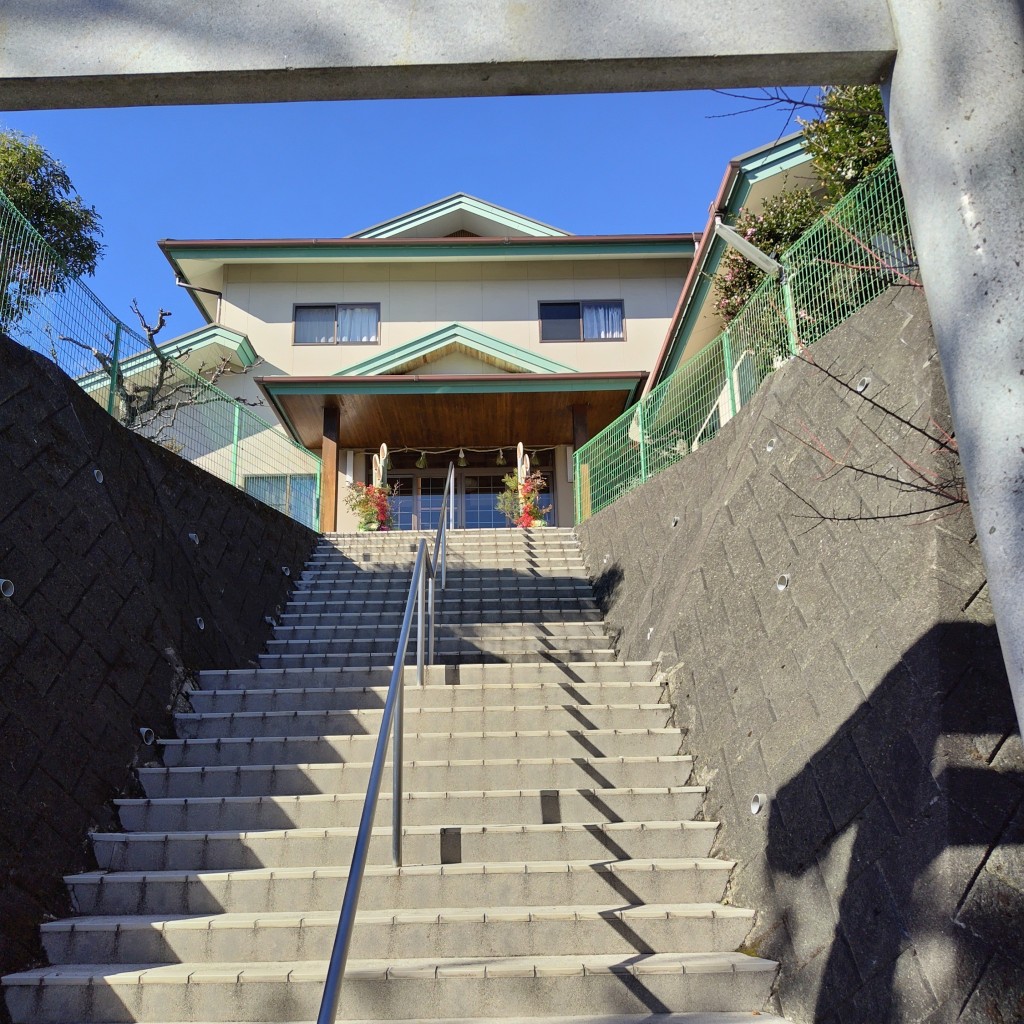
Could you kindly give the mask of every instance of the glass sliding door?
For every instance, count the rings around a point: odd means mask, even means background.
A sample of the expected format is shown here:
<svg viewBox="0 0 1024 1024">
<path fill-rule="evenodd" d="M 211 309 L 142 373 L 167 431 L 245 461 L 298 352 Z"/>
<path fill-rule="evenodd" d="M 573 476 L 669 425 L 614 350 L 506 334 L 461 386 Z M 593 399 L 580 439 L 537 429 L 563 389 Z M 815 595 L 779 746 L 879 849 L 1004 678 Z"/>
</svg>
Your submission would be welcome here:
<svg viewBox="0 0 1024 1024">
<path fill-rule="evenodd" d="M 467 473 L 462 476 L 461 485 L 459 489 L 462 493 L 462 512 L 460 525 L 467 529 L 482 529 L 507 527 L 510 525 L 504 515 L 496 509 L 497 496 L 504 491 L 503 474 L 489 474 Z"/>
<path fill-rule="evenodd" d="M 463 529 L 484 529 L 507 528 L 511 525 L 497 508 L 497 498 L 505 489 L 503 478 L 511 471 L 506 467 L 471 467 L 456 470 L 454 502 L 456 527 Z M 389 483 L 397 486 L 397 493 L 392 499 L 395 529 L 431 531 L 437 528 L 443 498 L 445 475 L 430 470 L 427 475 L 405 471 L 389 477 Z M 553 470 L 543 465 L 540 469 L 547 479 L 549 488 L 540 495 L 540 508 L 547 511 L 546 519 L 549 525 L 554 525 L 553 497 L 550 488 L 553 484 Z"/>
</svg>

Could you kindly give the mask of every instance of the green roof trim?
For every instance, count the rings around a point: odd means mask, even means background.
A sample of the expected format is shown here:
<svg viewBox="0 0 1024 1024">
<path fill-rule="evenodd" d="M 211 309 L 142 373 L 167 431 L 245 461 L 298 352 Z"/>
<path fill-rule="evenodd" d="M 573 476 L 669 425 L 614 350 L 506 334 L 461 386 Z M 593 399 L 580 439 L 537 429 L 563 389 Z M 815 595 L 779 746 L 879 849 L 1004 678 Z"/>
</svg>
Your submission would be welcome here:
<svg viewBox="0 0 1024 1024">
<path fill-rule="evenodd" d="M 386 238 L 397 236 L 455 212 L 463 211 L 480 216 L 503 228 L 535 237 L 558 237 L 568 235 L 564 231 L 464 193 L 457 193 L 353 234 L 352 238 Z"/>
<path fill-rule="evenodd" d="M 336 372 L 333 376 L 372 376 L 394 374 L 394 369 L 418 358 L 423 359 L 430 354 L 459 346 L 467 348 L 480 355 L 503 362 L 516 368 L 513 372 L 545 373 L 573 373 L 575 369 L 458 323 L 454 322 L 446 326 L 396 348 L 391 348 L 357 364 Z"/>
<path fill-rule="evenodd" d="M 411 377 L 399 375 L 368 378 L 364 381 L 355 381 L 350 378 L 333 383 L 329 378 L 313 383 L 309 381 L 261 378 L 259 382 L 270 395 L 419 394 L 467 394 L 614 391 L 630 392 L 635 388 L 638 378 L 635 373 L 613 378 L 595 378 L 580 372 L 578 380 L 550 379 L 541 374 L 526 380 L 521 377 L 510 381 L 506 375 L 496 374 L 492 379 L 454 380 L 445 377 L 433 382 L 429 377 Z"/>
<path fill-rule="evenodd" d="M 243 335 L 217 324 L 209 324 L 158 346 L 161 353 L 171 358 L 180 359 L 212 345 L 218 345 L 233 352 L 242 367 L 247 368 L 255 364 L 258 357 L 247 336 Z M 157 354 L 147 350 L 119 361 L 119 370 L 122 376 L 131 376 L 155 366 L 158 362 Z M 109 385 L 110 375 L 104 371 L 97 371 L 78 379 L 80 386 L 88 392 Z"/>
<path fill-rule="evenodd" d="M 797 132 L 773 145 L 762 147 L 736 159 L 737 172 L 734 184 L 727 197 L 723 217 L 725 223 L 731 223 L 745 206 L 755 184 L 811 162 L 802 132 Z M 698 278 L 674 335 L 671 349 L 660 369 L 655 385 L 668 378 L 677 369 L 695 323 L 710 293 L 719 264 L 728 246 L 721 238 L 713 235 L 702 258 Z"/>
<path fill-rule="evenodd" d="M 176 247 L 173 241 L 161 242 L 161 247 L 172 262 L 180 260 L 268 261 L 279 262 L 295 259 L 318 261 L 343 258 L 369 262 L 402 259 L 430 259 L 453 258 L 469 261 L 490 257 L 513 258 L 543 258 L 570 260 L 583 256 L 631 257 L 640 256 L 665 257 L 683 257 L 692 255 L 695 249 L 694 240 L 675 238 L 644 240 L 632 239 L 577 242 L 574 236 L 567 236 L 554 246 L 549 242 L 518 238 L 493 243 L 465 245 L 442 242 L 422 244 L 403 244 L 399 239 L 393 244 L 364 246 L 357 240 L 319 245 L 288 245 L 255 243 L 235 246 Z"/>
</svg>

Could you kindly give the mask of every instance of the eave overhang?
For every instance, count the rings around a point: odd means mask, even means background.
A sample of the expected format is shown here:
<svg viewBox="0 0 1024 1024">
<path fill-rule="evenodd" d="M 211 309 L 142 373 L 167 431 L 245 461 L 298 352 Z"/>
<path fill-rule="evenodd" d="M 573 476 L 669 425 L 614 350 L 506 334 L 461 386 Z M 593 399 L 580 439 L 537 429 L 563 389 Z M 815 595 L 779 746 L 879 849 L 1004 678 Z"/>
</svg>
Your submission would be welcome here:
<svg viewBox="0 0 1024 1024">
<path fill-rule="evenodd" d="M 323 409 L 329 404 L 340 407 L 342 447 L 374 448 L 383 442 L 400 447 L 507 446 L 520 440 L 537 445 L 571 444 L 573 440 L 572 405 L 587 406 L 590 433 L 596 433 L 631 405 L 647 377 L 646 370 L 587 373 L 531 373 L 463 375 L 406 375 L 303 377 L 256 377 L 258 387 L 297 442 L 314 450 L 322 445 Z"/>
<path fill-rule="evenodd" d="M 699 241 L 672 319 L 645 389 L 645 394 L 671 374 L 680 362 L 716 336 L 720 329 L 718 319 L 709 312 L 713 280 L 726 247 L 724 241 L 714 233 L 715 219 L 720 216 L 724 222 L 731 223 L 742 209 L 782 190 L 788 173 L 810 165 L 811 157 L 806 151 L 802 131 L 768 145 L 760 147 L 729 162 L 717 196 L 711 207 L 705 231 L 697 236 Z M 709 337 L 697 339 L 693 336 L 699 323 L 703 323 L 701 330 Z M 808 172 L 809 183 L 815 178 Z"/>
</svg>

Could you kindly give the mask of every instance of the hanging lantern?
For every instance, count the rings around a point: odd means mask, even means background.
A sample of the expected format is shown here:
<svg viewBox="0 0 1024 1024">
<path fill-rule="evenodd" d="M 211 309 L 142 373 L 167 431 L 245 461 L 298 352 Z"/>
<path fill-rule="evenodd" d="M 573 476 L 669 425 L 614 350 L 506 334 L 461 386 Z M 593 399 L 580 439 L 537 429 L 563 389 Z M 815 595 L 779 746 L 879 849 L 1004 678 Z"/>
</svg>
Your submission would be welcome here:
<svg viewBox="0 0 1024 1024">
<path fill-rule="evenodd" d="M 385 460 L 384 467 L 385 471 L 390 471 L 393 467 L 391 455 L 389 450 Z"/>
<path fill-rule="evenodd" d="M 495 464 L 499 466 L 503 466 L 507 463 L 504 454 L 503 449 L 499 449 L 496 459 Z"/>
<path fill-rule="evenodd" d="M 417 468 L 422 470 L 427 468 L 428 464 L 425 452 L 422 450 L 419 459 L 414 463 Z"/>
<path fill-rule="evenodd" d="M 460 467 L 466 467 L 468 464 L 465 454 L 464 450 L 460 448 L 458 453 L 457 464 Z"/>
</svg>

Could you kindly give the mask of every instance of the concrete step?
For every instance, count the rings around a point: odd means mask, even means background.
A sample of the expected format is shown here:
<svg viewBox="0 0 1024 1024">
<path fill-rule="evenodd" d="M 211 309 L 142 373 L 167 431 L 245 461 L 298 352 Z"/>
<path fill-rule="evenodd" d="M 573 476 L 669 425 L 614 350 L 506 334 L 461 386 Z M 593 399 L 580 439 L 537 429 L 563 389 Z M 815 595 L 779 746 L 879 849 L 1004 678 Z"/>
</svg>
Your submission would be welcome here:
<svg viewBox="0 0 1024 1024">
<path fill-rule="evenodd" d="M 590 647 L 583 649 L 552 648 L 541 651 L 512 646 L 501 649 L 490 650 L 466 640 L 457 645 L 452 643 L 440 644 L 435 647 L 435 662 L 441 664 L 511 664 L 534 663 L 541 659 L 555 663 L 585 663 L 597 661 L 614 662 L 616 657 L 615 650 Z M 314 655 L 292 654 L 262 654 L 258 656 L 260 666 L 270 668 L 305 668 L 310 667 L 333 668 L 357 667 L 361 665 L 378 666 L 391 665 L 395 653 L 368 653 L 353 652 L 348 654 L 326 654 Z M 416 657 L 414 643 L 407 654 L 406 664 L 414 664 Z"/>
<path fill-rule="evenodd" d="M 493 623 L 516 622 L 526 625 L 554 626 L 568 620 L 598 624 L 602 623 L 602 616 L 592 600 L 572 614 L 573 608 L 567 606 L 564 610 L 545 603 L 521 604 L 505 612 L 498 606 L 481 609 L 484 614 L 481 618 L 464 618 L 454 613 L 460 609 L 447 610 L 438 605 L 434 608 L 438 624 L 465 625 L 472 623 Z M 346 626 L 366 629 L 367 619 L 362 613 L 354 610 L 321 612 L 315 611 L 293 611 L 290 606 L 276 620 L 282 626 Z M 376 611 L 373 623 L 391 628 L 400 626 L 405 607 L 398 600 Z M 523 617 L 512 619 L 512 611 L 519 613 Z"/>
<path fill-rule="evenodd" d="M 407 791 L 403 800 L 403 822 L 408 825 L 455 825 L 635 820 L 641 810 L 645 820 L 685 820 L 694 818 L 707 791 L 699 786 L 664 786 L 621 789 L 533 790 L 457 790 L 445 793 Z M 129 832 L 176 831 L 205 831 L 306 828 L 325 828 L 357 825 L 365 797 L 363 792 L 282 797 L 142 798 L 114 800 L 123 828 Z M 381 792 L 376 819 L 383 824 L 391 820 L 391 793 Z"/>
<path fill-rule="evenodd" d="M 468 638 L 504 636 L 510 634 L 540 638 L 587 635 L 602 638 L 608 637 L 601 621 L 559 621 L 548 623 L 529 622 L 461 623 L 437 623 L 437 637 L 464 637 Z M 330 641 L 369 637 L 397 639 L 401 628 L 401 617 L 395 616 L 385 621 L 359 621 L 303 625 L 278 624 L 274 630 L 274 640 L 305 640 Z"/>
<path fill-rule="evenodd" d="M 450 548 L 458 550 L 486 547 L 498 547 L 525 550 L 544 550 L 552 547 L 579 550 L 578 541 L 571 529 L 567 531 L 560 528 L 549 528 L 542 532 L 527 536 L 506 528 L 487 532 L 457 529 L 447 529 L 447 543 Z M 431 550 L 437 534 L 433 531 L 389 531 L 387 536 L 378 535 L 371 538 L 364 534 L 331 536 L 322 535 L 317 542 L 316 551 L 337 551 L 370 550 L 394 545 L 414 553 L 420 539 L 427 540 Z"/>
<path fill-rule="evenodd" d="M 503 705 L 546 705 L 572 700 L 580 706 L 611 704 L 658 704 L 664 692 L 661 683 L 650 682 L 602 683 L 445 685 L 407 686 L 404 691 L 405 708 L 441 708 Z M 246 690 L 194 690 L 188 694 L 195 711 L 203 713 L 242 711 L 304 711 L 336 709 L 362 709 L 383 708 L 388 690 L 382 687 L 269 688 Z"/>
<path fill-rule="evenodd" d="M 500 788 L 557 789 L 581 787 L 622 788 L 688 784 L 692 768 L 692 758 L 684 755 L 603 758 L 591 757 L 438 761 L 404 761 L 404 784 L 412 791 L 452 791 L 461 787 L 484 790 Z M 366 792 L 370 763 L 252 765 L 248 764 L 205 767 L 137 768 L 139 778 L 148 797 L 284 796 L 323 793 Z M 382 786 L 386 791 L 391 785 L 391 767 L 384 767 Z"/>
<path fill-rule="evenodd" d="M 492 731 L 573 728 L 596 730 L 616 728 L 655 728 L 667 726 L 672 714 L 672 706 L 664 704 L 582 705 L 566 703 L 534 706 L 467 706 L 408 708 L 404 712 L 405 731 L 418 733 Z M 383 713 L 380 708 L 347 710 L 244 711 L 224 713 L 180 713 L 173 717 L 180 738 L 252 737 L 263 736 L 316 736 L 379 733 Z"/>
<path fill-rule="evenodd" d="M 363 880 L 360 903 L 361 910 L 414 909 L 429 906 L 467 907 L 488 906 L 568 906 L 603 903 L 614 898 L 625 904 L 720 902 L 733 864 L 719 859 L 655 859 L 509 862 L 490 864 L 413 865 L 400 868 L 368 864 Z M 349 867 L 332 868 L 269 868 L 217 871 L 89 872 L 66 877 L 76 911 L 82 915 L 205 914 L 224 912 L 339 911 Z"/>
<path fill-rule="evenodd" d="M 519 825 L 403 825 L 403 860 L 404 864 L 479 863 L 541 859 L 581 860 L 612 856 L 619 858 L 708 857 L 717 823 L 672 820 L 636 822 L 600 821 Z M 357 826 L 343 827 L 242 831 L 94 833 L 91 838 L 99 868 L 110 871 L 233 870 L 266 867 L 329 867 L 351 862 Z M 370 862 L 381 864 L 391 863 L 391 827 L 382 825 L 372 834 Z"/>
<path fill-rule="evenodd" d="M 453 588 L 435 593 L 435 608 L 438 613 L 459 613 L 464 610 L 489 609 L 499 604 L 506 606 L 509 621 L 526 621 L 512 617 L 514 612 L 524 609 L 542 607 L 559 610 L 563 618 L 571 618 L 571 610 L 576 607 L 596 607 L 590 587 L 564 585 L 543 589 L 532 586 L 517 588 L 508 587 L 476 588 L 456 592 Z M 288 611 L 295 612 L 317 610 L 324 611 L 348 611 L 380 605 L 404 607 L 408 594 L 399 589 L 391 593 L 375 594 L 367 588 L 360 592 L 317 588 L 293 591 L 288 604 Z"/>
<path fill-rule="evenodd" d="M 650 681 L 655 673 L 655 664 L 651 662 L 574 663 L 570 666 L 554 662 L 538 661 L 533 663 L 447 666 L 426 666 L 426 683 L 441 685 L 496 684 L 614 682 Z M 274 669 L 253 667 L 238 669 L 201 671 L 197 676 L 201 689 L 234 689 L 328 687 L 355 685 L 388 686 L 391 676 L 391 667 L 354 667 L 338 669 Z M 415 670 L 406 667 L 404 679 L 407 690 L 415 685 Z"/>
<path fill-rule="evenodd" d="M 557 566 L 585 572 L 585 563 L 579 552 L 566 553 L 561 551 L 552 551 L 537 553 L 481 549 L 477 551 L 449 551 L 447 557 L 447 572 L 460 571 L 493 571 L 499 569 L 509 569 L 527 572 L 546 571 L 549 567 Z M 302 574 L 321 571 L 368 575 L 383 573 L 398 575 L 404 573 L 408 579 L 415 558 L 410 557 L 408 563 L 370 563 L 358 561 L 339 553 L 334 555 L 316 554 L 303 565 Z M 439 558 L 438 567 L 442 564 Z"/>
<path fill-rule="evenodd" d="M 434 1024 L 751 1024 L 752 1011 L 724 1011 L 690 1012 L 684 1011 L 679 1013 L 634 1014 L 603 1014 L 566 1017 L 545 1016 L 539 1019 L 535 1017 L 510 1016 L 481 1018 L 437 1018 Z M 757 1011 L 757 1024 L 792 1024 L 785 1019 L 763 1011 Z M 350 1020 L 347 1024 L 382 1024 L 379 1018 L 374 1020 Z M 311 1022 L 294 1022 L 294 1024 L 311 1024 Z"/>
<path fill-rule="evenodd" d="M 435 637 L 435 655 L 459 652 L 503 653 L 510 650 L 523 654 L 553 650 L 588 651 L 613 649 L 611 638 L 603 634 L 585 633 L 574 634 L 562 633 L 545 636 L 524 633 L 518 624 L 508 624 L 491 635 L 475 636 L 453 636 L 446 627 L 439 628 Z M 315 656 L 320 655 L 394 655 L 398 638 L 394 636 L 380 636 L 370 633 L 362 636 L 328 639 L 272 639 L 267 642 L 266 656 L 289 655 Z M 410 643 L 415 647 L 415 637 Z"/>
<path fill-rule="evenodd" d="M 572 956 L 437 958 L 390 960 L 349 960 L 339 1018 L 407 1018 L 411 1009 L 418 1020 L 435 1020 L 457 1014 L 498 1014 L 513 1005 L 522 1016 L 541 1016 L 570 1005 L 579 1013 L 642 1012 L 651 1006 L 753 1011 L 765 1005 L 778 964 L 737 953 L 659 953 L 655 954 L 581 954 Z M 277 1019 L 312 1020 L 319 1009 L 326 969 L 325 961 L 150 965 L 86 965 L 39 969 L 4 979 L 14 1024 L 30 1020 L 43 1024 L 75 1020 L 134 1021 L 192 1020 L 221 1021 L 266 1021 L 269 1006 Z"/>
<path fill-rule="evenodd" d="M 351 947 L 352 958 L 408 958 L 428 950 L 436 957 L 569 955 L 578 952 L 633 954 L 665 949 L 695 953 L 733 950 L 741 944 L 755 921 L 753 911 L 715 904 L 660 904 L 624 907 L 620 901 L 593 906 L 545 907 L 428 908 L 406 911 L 371 911 L 358 914 Z M 227 914 L 185 917 L 136 916 L 115 918 L 89 917 L 44 923 L 40 930 L 50 963 L 143 964 L 194 962 L 253 962 L 328 959 L 337 927 L 338 911 L 309 913 Z"/>
<path fill-rule="evenodd" d="M 589 579 L 561 573 L 544 575 L 526 575 L 507 571 L 473 575 L 449 573 L 446 590 L 435 589 L 435 602 L 439 592 L 447 599 L 465 599 L 483 595 L 500 594 L 515 598 L 533 594 L 540 598 L 563 593 L 593 595 Z M 292 598 L 296 599 L 306 594 L 317 593 L 331 594 L 343 598 L 360 598 L 383 595 L 406 596 L 411 583 L 407 577 L 382 577 L 372 573 L 363 573 L 353 577 L 321 572 L 312 577 L 298 580 Z"/>
<path fill-rule="evenodd" d="M 493 758 L 580 757 L 611 757 L 628 756 L 637 750 L 643 750 L 651 756 L 679 753 L 683 734 L 676 728 L 659 729 L 569 730 L 532 730 L 528 731 L 416 734 L 406 734 L 403 754 L 407 760 L 451 760 Z M 310 737 L 221 738 L 159 741 L 165 766 L 306 764 L 332 762 L 370 762 L 377 739 L 374 735 Z"/>
</svg>

